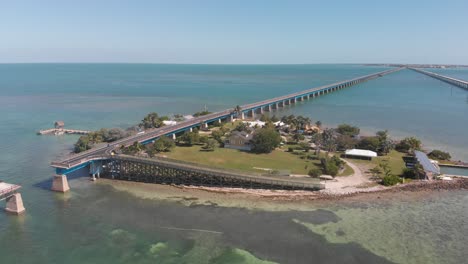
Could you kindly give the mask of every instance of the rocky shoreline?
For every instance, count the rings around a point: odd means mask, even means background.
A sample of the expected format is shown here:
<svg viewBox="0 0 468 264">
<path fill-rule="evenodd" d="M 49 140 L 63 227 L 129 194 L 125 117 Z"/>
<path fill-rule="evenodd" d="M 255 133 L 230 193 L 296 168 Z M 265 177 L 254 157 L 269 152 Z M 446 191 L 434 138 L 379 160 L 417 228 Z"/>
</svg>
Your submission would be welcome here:
<svg viewBox="0 0 468 264">
<path fill-rule="evenodd" d="M 316 197 L 316 199 L 331 200 L 336 200 L 368 194 L 383 193 L 393 193 L 412 192 L 431 191 L 454 190 L 468 190 L 468 178 L 455 178 L 450 181 L 417 181 L 404 184 L 400 184 L 395 186 L 378 189 L 368 190 L 364 189 L 356 192 L 344 194 L 338 194 L 322 193 Z"/>
<path fill-rule="evenodd" d="M 199 190 L 221 194 L 245 194 L 251 196 L 255 196 L 266 199 L 287 201 L 300 200 L 339 200 L 351 197 L 362 196 L 370 194 L 389 193 L 416 192 L 452 190 L 468 190 L 468 178 L 456 178 L 451 181 L 416 181 L 404 184 L 400 184 L 392 187 L 372 188 L 363 188 L 362 191 L 355 191 L 348 193 L 333 193 L 321 192 L 299 191 L 270 190 L 252 189 L 230 188 L 203 187 L 185 186 L 174 186 L 185 190 Z"/>
</svg>

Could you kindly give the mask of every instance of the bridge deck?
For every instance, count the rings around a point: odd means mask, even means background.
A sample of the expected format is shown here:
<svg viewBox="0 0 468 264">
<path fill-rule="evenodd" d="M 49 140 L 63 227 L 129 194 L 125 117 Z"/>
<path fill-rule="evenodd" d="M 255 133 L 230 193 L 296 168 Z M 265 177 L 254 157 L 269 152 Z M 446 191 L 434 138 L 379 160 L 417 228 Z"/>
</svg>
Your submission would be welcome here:
<svg viewBox="0 0 468 264">
<path fill-rule="evenodd" d="M 69 169 L 85 163 L 104 155 L 109 155 L 112 150 L 122 145 L 128 146 L 132 144 L 136 141 L 143 143 L 153 140 L 158 137 L 180 132 L 207 122 L 235 115 L 232 109 L 226 109 L 226 110 L 191 119 L 172 126 L 165 126 L 161 128 L 146 130 L 144 134 L 134 135 L 111 143 L 106 146 L 94 148 L 89 150 L 66 158 L 59 161 L 52 162 L 50 166 L 60 169 Z M 250 104 L 243 105 L 241 106 L 242 112 L 250 111 L 262 107 L 286 100 L 317 93 L 328 91 L 337 87 L 350 86 L 355 84 L 361 82 L 376 78 L 401 70 L 402 68 L 396 68 L 348 80 L 331 84 L 318 87 L 270 99 Z"/>
<path fill-rule="evenodd" d="M 0 200 L 6 199 L 7 198 L 16 192 L 22 186 L 7 183 L 3 182 L 0 181 Z"/>
<path fill-rule="evenodd" d="M 468 90 L 468 81 L 463 80 L 435 73 L 419 69 L 414 68 L 410 68 L 410 69 L 415 71 L 426 75 L 434 78 L 448 83 L 454 85 Z"/>
</svg>

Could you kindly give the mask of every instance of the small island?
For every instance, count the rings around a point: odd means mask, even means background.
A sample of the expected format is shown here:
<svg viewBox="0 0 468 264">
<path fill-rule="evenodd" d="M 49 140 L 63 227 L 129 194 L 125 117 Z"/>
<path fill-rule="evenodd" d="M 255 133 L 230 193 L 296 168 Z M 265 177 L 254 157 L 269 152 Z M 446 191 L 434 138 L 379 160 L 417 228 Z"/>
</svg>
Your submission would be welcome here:
<svg viewBox="0 0 468 264">
<path fill-rule="evenodd" d="M 320 183 L 322 187 L 320 192 L 326 195 L 346 195 L 354 193 L 382 191 L 396 185 L 402 186 L 419 182 L 427 182 L 435 180 L 453 180 L 441 173 L 438 164 L 453 164 L 450 154 L 440 150 L 422 151 L 423 146 L 420 140 L 414 137 L 408 137 L 401 140 L 391 139 L 387 130 L 379 131 L 374 135 L 363 135 L 358 127 L 348 124 L 342 124 L 332 128 L 323 126 L 321 121 L 312 122 L 309 117 L 289 115 L 279 118 L 274 115 L 262 115 L 257 119 L 234 119 L 227 122 L 214 122 L 210 125 L 192 129 L 171 137 L 163 136 L 147 144 L 136 142 L 130 146 L 120 146 L 114 150 L 114 154 L 183 163 L 202 168 L 211 168 L 234 173 L 247 174 L 252 176 L 278 178 Z M 75 152 L 85 151 L 98 144 L 113 142 L 133 134 L 144 133 L 145 130 L 172 126 L 185 119 L 210 114 L 206 109 L 191 116 L 175 115 L 171 117 L 151 113 L 144 117 L 139 124 L 126 130 L 116 128 L 99 130 L 80 137 L 75 146 Z M 237 106 L 233 111 L 240 111 Z"/>
</svg>

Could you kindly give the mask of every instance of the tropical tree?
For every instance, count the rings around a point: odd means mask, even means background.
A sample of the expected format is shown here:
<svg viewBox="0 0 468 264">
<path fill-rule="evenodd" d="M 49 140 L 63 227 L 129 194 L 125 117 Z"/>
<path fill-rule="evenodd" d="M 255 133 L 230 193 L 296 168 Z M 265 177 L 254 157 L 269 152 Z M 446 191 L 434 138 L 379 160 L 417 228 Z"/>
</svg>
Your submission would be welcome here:
<svg viewBox="0 0 468 264">
<path fill-rule="evenodd" d="M 449 160 L 451 159 L 451 155 L 447 152 L 446 152 L 439 150 L 432 150 L 428 155 L 430 158 L 440 160 Z"/>
<path fill-rule="evenodd" d="M 323 137 L 321 133 L 317 133 L 313 135 L 311 140 L 313 144 L 314 143 L 316 147 L 315 148 L 315 154 L 318 155 L 320 154 L 320 150 L 322 146 L 323 142 Z"/>
<path fill-rule="evenodd" d="M 366 138 L 362 138 L 357 145 L 358 148 L 362 149 L 369 150 L 377 152 L 380 146 L 380 142 L 378 138 L 376 137 L 364 137 Z"/>
<path fill-rule="evenodd" d="M 277 147 L 278 147 L 281 142 L 281 137 L 279 133 L 274 129 L 268 128 L 259 128 L 253 137 L 251 142 L 253 147 L 251 151 L 258 153 L 269 153 L 275 149 Z"/>
<path fill-rule="evenodd" d="M 248 131 L 250 130 L 249 126 L 245 123 L 242 122 L 238 124 L 234 129 L 236 131 L 242 132 L 243 131 Z"/>
<path fill-rule="evenodd" d="M 297 143 L 300 141 L 304 140 L 305 137 L 303 137 L 305 136 L 299 133 L 295 133 L 292 137 L 293 140 Z"/>
<path fill-rule="evenodd" d="M 187 131 L 183 133 L 180 137 L 177 138 L 177 142 L 183 144 L 190 146 L 191 146 L 200 142 L 200 136 L 198 132 L 198 130 L 194 130 L 191 132 Z"/>
<path fill-rule="evenodd" d="M 175 146 L 175 142 L 171 139 L 165 136 L 163 136 L 157 139 L 149 150 L 148 153 L 150 156 L 154 156 L 154 154 L 162 152 L 168 152 L 174 148 Z"/>
<path fill-rule="evenodd" d="M 166 116 L 162 116 L 160 117 L 157 113 L 153 112 L 151 113 L 150 113 L 146 116 L 143 119 L 140 123 L 139 126 L 145 128 L 145 129 L 154 128 L 158 128 L 164 126 L 164 125 L 163 121 L 168 120 L 170 119 Z"/>
<path fill-rule="evenodd" d="M 321 128 L 322 124 L 322 122 L 318 120 L 318 121 L 315 122 L 315 125 L 319 128 Z"/>
<path fill-rule="evenodd" d="M 378 131 L 376 134 L 377 137 L 379 141 L 379 145 L 377 149 L 377 151 L 379 154 L 380 155 L 387 155 L 395 146 L 394 142 L 389 138 L 387 129 L 383 131 Z"/>
<path fill-rule="evenodd" d="M 390 166 L 388 162 L 388 160 L 382 160 L 379 165 L 379 166 L 382 170 L 384 178 L 386 176 L 391 176 L 392 174 Z"/>
<path fill-rule="evenodd" d="M 208 151 L 214 151 L 216 146 L 217 146 L 218 142 L 216 140 L 212 139 L 208 139 L 205 144 L 202 148 L 203 150 Z"/>
<path fill-rule="evenodd" d="M 348 135 L 341 135 L 341 134 L 336 137 L 337 150 L 345 150 L 355 148 L 358 142 L 356 139 Z"/>
<path fill-rule="evenodd" d="M 420 140 L 414 137 L 407 137 L 400 141 L 395 147 L 395 149 L 401 152 L 411 153 L 412 151 L 421 149 L 422 145 Z"/>
<path fill-rule="evenodd" d="M 342 124 L 337 127 L 336 131 L 342 135 L 346 135 L 351 137 L 355 137 L 356 136 L 360 133 L 360 129 L 358 127 L 349 125 L 350 124 Z"/>
<path fill-rule="evenodd" d="M 372 178 L 376 179 L 380 179 L 381 177 L 382 170 L 380 170 L 382 169 L 378 166 L 373 167 L 375 168 L 369 169 L 369 172 L 372 174 Z"/>
<path fill-rule="evenodd" d="M 337 146 L 336 140 L 335 139 L 335 135 L 333 129 L 325 129 L 322 134 L 322 142 L 324 147 L 328 152 L 332 152 L 336 150 Z"/>
<path fill-rule="evenodd" d="M 211 135 L 217 142 L 222 143 L 222 137 L 226 134 L 221 130 L 216 130 L 212 131 Z"/>
<path fill-rule="evenodd" d="M 232 114 L 233 113 L 237 115 L 240 115 L 242 110 L 241 106 L 237 105 L 238 106 L 234 107 Z"/>
</svg>

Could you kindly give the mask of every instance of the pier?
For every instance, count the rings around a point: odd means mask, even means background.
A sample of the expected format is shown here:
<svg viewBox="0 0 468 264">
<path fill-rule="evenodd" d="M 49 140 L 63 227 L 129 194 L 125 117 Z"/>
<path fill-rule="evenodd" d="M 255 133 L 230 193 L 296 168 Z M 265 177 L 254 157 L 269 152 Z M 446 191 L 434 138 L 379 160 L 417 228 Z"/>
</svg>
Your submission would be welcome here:
<svg viewBox="0 0 468 264">
<path fill-rule="evenodd" d="M 2 200 L 6 200 L 6 204 L 5 211 L 9 212 L 10 213 L 18 215 L 24 212 L 25 210 L 22 199 L 21 194 L 17 192 L 21 187 L 22 186 L 7 183 L 0 181 L 0 201 Z"/>
<path fill-rule="evenodd" d="M 36 133 L 39 135 L 57 135 L 70 134 L 74 134 L 83 135 L 88 134 L 92 131 L 82 130 L 72 129 L 68 129 L 64 128 L 64 122 L 62 121 L 56 121 L 54 124 L 54 128 L 47 129 L 43 130 L 40 130 Z"/>
<path fill-rule="evenodd" d="M 442 75 L 427 71 L 419 69 L 413 68 L 408 68 L 415 71 L 421 73 L 439 80 L 456 86 L 464 89 L 468 90 L 468 81 L 466 81 Z"/>
<path fill-rule="evenodd" d="M 174 138 L 186 131 L 190 131 L 194 128 L 203 128 L 214 122 L 231 121 L 237 118 L 243 119 L 247 117 L 255 117 L 256 114 L 261 114 L 267 111 L 271 111 L 295 104 L 300 101 L 304 101 L 312 99 L 334 92 L 377 78 L 390 74 L 403 69 L 403 67 L 388 70 L 318 87 L 262 101 L 240 106 L 240 109 L 228 109 L 187 120 L 171 126 L 165 126 L 160 128 L 147 130 L 144 133 L 133 135 L 111 143 L 105 146 L 95 148 L 73 155 L 61 160 L 52 162 L 51 165 L 56 171 L 53 184 L 53 190 L 63 192 L 69 191 L 66 175 L 75 171 L 85 168 L 89 168 L 90 174 L 99 175 L 102 168 L 102 164 L 109 161 L 114 153 L 114 149 L 124 146 L 126 147 L 131 145 L 135 142 L 146 144 L 150 143 L 162 136 L 166 136 Z M 211 173 L 210 178 L 217 174 L 222 178 L 222 170 Z M 141 163 L 141 161 L 134 160 L 128 161 L 130 158 L 127 157 L 125 162 Z M 292 182 L 292 178 L 287 180 Z"/>
<path fill-rule="evenodd" d="M 83 130 L 69 129 L 60 129 L 50 128 L 52 129 L 41 130 L 36 133 L 39 135 L 57 135 L 70 134 L 74 134 L 83 135 L 88 134 L 92 131 Z"/>
</svg>

